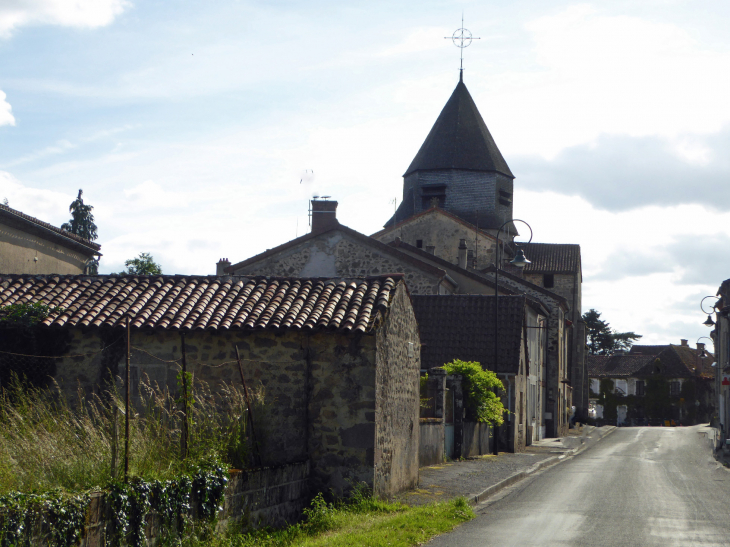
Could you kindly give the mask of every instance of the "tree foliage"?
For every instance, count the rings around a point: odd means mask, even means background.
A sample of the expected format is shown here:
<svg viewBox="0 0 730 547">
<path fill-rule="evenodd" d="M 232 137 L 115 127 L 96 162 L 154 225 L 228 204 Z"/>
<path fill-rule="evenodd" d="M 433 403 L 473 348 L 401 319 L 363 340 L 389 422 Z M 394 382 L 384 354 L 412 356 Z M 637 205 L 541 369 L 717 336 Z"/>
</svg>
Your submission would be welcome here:
<svg viewBox="0 0 730 547">
<path fill-rule="evenodd" d="M 62 224 L 61 229 L 67 231 L 91 241 L 98 239 L 97 228 L 94 222 L 93 210 L 93 206 L 85 204 L 82 197 L 83 192 L 80 188 L 77 198 L 70 205 L 69 210 L 72 216 L 69 222 Z"/>
<path fill-rule="evenodd" d="M 481 422 L 487 422 L 497 425 L 503 424 L 505 408 L 496 392 L 505 390 L 503 384 L 492 371 L 484 370 L 478 362 L 467 362 L 456 359 L 442 367 L 449 374 L 459 374 L 463 377 L 462 388 L 464 395 L 464 405 L 469 419 Z"/>
<path fill-rule="evenodd" d="M 162 271 L 161 266 L 154 261 L 154 259 L 150 253 L 142 252 L 136 257 L 125 261 L 126 270 L 120 272 L 124 274 L 145 275 L 161 275 Z"/>
<path fill-rule="evenodd" d="M 629 350 L 635 341 L 643 337 L 633 332 L 625 332 L 621 333 L 616 331 L 610 327 L 609 323 L 601 319 L 601 313 L 593 309 L 591 309 L 582 316 L 588 332 L 588 345 L 590 354 L 609 355 L 622 350 Z"/>
</svg>

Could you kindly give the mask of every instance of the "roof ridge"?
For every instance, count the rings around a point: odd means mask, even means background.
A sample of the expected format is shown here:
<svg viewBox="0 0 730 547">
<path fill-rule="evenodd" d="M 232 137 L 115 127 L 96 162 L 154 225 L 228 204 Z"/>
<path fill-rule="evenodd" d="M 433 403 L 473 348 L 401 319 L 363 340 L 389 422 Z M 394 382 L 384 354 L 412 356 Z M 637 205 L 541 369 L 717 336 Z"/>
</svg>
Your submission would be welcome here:
<svg viewBox="0 0 730 547">
<path fill-rule="evenodd" d="M 0 214 L 5 213 L 14 217 L 51 231 L 60 236 L 81 244 L 98 251 L 102 246 L 90 240 L 77 235 L 27 214 L 3 204 L 0 204 Z"/>
</svg>

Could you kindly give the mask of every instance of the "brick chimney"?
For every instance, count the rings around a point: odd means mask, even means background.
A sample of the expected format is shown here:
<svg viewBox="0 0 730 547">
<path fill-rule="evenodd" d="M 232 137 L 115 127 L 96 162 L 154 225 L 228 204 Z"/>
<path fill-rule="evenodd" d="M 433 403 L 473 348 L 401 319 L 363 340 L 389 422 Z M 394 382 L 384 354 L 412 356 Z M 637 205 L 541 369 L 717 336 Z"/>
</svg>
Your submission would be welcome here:
<svg viewBox="0 0 730 547">
<path fill-rule="evenodd" d="M 336 215 L 336 210 L 338 205 L 338 201 L 328 201 L 313 199 L 311 202 L 311 233 L 320 233 L 326 231 L 339 225 Z"/>
<path fill-rule="evenodd" d="M 215 275 L 226 275 L 226 268 L 231 265 L 231 261 L 226 258 L 221 258 L 215 266 Z"/>
<path fill-rule="evenodd" d="M 458 250 L 458 266 L 465 269 L 467 265 L 467 250 L 466 239 L 460 239 Z"/>
<path fill-rule="evenodd" d="M 705 349 L 705 343 L 699 343 L 699 342 L 695 345 L 697 345 L 697 350 L 701 351 Z"/>
<path fill-rule="evenodd" d="M 686 347 L 688 347 L 688 340 L 686 339 L 681 339 L 681 346 Z"/>
</svg>

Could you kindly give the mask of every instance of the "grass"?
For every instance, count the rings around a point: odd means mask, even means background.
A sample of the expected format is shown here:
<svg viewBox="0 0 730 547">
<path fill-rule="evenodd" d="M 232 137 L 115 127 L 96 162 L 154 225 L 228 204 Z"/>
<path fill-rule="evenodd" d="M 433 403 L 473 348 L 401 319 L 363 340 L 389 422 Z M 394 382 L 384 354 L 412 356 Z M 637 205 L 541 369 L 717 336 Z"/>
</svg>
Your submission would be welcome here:
<svg viewBox="0 0 730 547">
<path fill-rule="evenodd" d="M 303 523 L 279 530 L 263 530 L 248 534 L 232 533 L 210 540 L 204 547 L 353 547 L 357 546 L 378 547 L 408 547 L 423 544 L 435 536 L 450 531 L 460 524 L 475 517 L 473 511 L 464 498 L 457 498 L 448 502 L 412 507 L 399 503 L 384 502 L 361 494 L 357 493 L 348 503 L 326 504 L 320 494 L 312 503 L 312 508 L 306 511 L 306 519 Z"/>
<path fill-rule="evenodd" d="M 124 449 L 124 405 L 117 393 L 106 393 L 103 399 L 97 396 L 87 397 L 80 393 L 72 404 L 56 385 L 49 389 L 34 388 L 16 381 L 0 392 L 0 495 L 13 491 L 40 493 L 59 488 L 67 492 L 77 492 L 102 487 L 122 474 Z M 147 479 L 168 480 L 197 467 L 201 462 L 215 459 L 233 467 L 245 467 L 248 460 L 245 401 L 241 392 L 235 386 L 221 386 L 214 393 L 204 383 L 196 382 L 193 390 L 190 417 L 191 433 L 187 458 L 183 458 L 181 448 L 181 431 L 184 419 L 180 398 L 148 381 L 141 381 L 139 395 L 141 403 L 130 417 L 130 474 Z M 263 403 L 263 390 L 255 393 L 256 404 L 260 409 Z"/>
</svg>

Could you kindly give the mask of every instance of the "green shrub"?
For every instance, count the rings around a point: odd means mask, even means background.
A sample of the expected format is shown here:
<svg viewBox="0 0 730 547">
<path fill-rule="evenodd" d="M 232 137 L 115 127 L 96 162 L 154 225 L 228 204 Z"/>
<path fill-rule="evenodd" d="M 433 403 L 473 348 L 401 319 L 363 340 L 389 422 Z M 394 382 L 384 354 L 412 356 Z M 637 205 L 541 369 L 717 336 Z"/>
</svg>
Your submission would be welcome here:
<svg viewBox="0 0 730 547">
<path fill-rule="evenodd" d="M 495 373 L 491 371 L 483 370 L 479 362 L 467 362 L 456 359 L 442 367 L 449 374 L 458 374 L 462 376 L 462 386 L 464 397 L 464 405 L 468 419 L 481 422 L 486 422 L 496 425 L 501 425 L 504 421 L 503 417 L 505 409 L 496 392 L 504 390 L 504 386 Z"/>
</svg>

